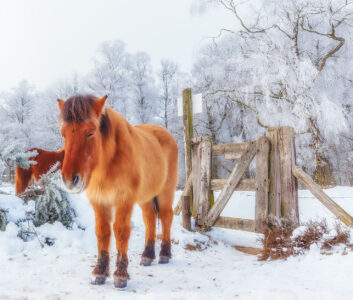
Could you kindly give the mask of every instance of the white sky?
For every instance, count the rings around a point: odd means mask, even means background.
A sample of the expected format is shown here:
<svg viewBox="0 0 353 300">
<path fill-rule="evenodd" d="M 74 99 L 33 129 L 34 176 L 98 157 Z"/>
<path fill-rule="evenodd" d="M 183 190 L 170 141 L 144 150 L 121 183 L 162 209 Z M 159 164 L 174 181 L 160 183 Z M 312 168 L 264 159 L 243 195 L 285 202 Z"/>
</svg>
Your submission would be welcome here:
<svg viewBox="0 0 353 300">
<path fill-rule="evenodd" d="M 102 41 L 119 39 L 127 43 L 127 48 L 129 52 L 144 51 L 150 54 L 155 70 L 160 60 L 167 58 L 177 61 L 183 71 L 189 71 L 198 48 L 203 42 L 207 41 L 207 37 L 217 35 L 221 27 L 234 27 L 236 21 L 222 9 L 213 9 L 201 14 L 191 13 L 192 0 L 0 0 L 0 91 L 14 86 L 22 79 L 27 79 L 38 88 L 44 88 L 58 79 L 68 77 L 75 72 L 82 74 L 90 70 L 92 63 L 91 59 Z"/>
</svg>

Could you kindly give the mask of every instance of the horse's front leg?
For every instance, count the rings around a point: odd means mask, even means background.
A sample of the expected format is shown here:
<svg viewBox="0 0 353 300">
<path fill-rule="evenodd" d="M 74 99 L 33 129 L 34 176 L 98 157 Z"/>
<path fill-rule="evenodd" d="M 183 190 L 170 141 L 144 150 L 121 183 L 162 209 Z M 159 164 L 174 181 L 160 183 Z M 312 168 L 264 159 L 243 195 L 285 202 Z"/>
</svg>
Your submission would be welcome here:
<svg viewBox="0 0 353 300">
<path fill-rule="evenodd" d="M 109 276 L 109 247 L 111 235 L 111 208 L 100 205 L 92 204 L 94 210 L 95 216 L 95 231 L 97 239 L 98 257 L 98 261 L 92 273 L 96 278 L 94 283 L 99 285 L 105 283 L 105 279 Z"/>
<path fill-rule="evenodd" d="M 116 206 L 115 219 L 113 227 L 116 240 L 117 256 L 117 268 L 114 274 L 114 283 L 115 287 L 119 288 L 123 288 L 127 286 L 127 280 L 129 279 L 129 275 L 127 271 L 128 263 L 128 258 L 127 254 L 129 237 L 130 237 L 131 225 L 131 216 L 133 208 L 133 202 L 125 201 L 123 204 Z"/>
</svg>

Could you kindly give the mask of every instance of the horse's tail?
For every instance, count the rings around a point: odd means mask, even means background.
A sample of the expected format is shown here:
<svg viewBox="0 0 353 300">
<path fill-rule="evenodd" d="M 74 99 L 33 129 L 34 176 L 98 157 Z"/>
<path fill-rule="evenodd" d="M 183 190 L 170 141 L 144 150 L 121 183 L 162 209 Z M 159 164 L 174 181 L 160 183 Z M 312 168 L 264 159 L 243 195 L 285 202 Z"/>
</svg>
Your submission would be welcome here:
<svg viewBox="0 0 353 300">
<path fill-rule="evenodd" d="M 32 175 L 32 168 L 30 167 L 27 169 L 22 168 L 18 166 L 16 168 L 15 179 L 15 183 L 16 195 L 23 193 L 28 186 L 30 179 L 31 181 Z"/>
<path fill-rule="evenodd" d="M 153 203 L 154 209 L 157 214 L 158 218 L 159 218 L 159 209 L 158 198 L 156 195 L 153 199 Z"/>
</svg>

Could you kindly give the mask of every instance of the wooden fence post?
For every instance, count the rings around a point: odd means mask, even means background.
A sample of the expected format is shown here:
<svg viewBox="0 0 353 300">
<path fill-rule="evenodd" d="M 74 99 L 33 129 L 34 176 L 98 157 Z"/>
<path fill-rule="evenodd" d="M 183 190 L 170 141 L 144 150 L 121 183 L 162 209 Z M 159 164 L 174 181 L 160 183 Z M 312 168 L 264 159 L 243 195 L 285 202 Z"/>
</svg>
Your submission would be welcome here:
<svg viewBox="0 0 353 300">
<path fill-rule="evenodd" d="M 210 192 L 211 172 L 212 152 L 212 145 L 211 138 L 207 137 L 199 137 L 194 139 L 193 138 L 192 151 L 192 163 L 193 167 L 192 171 L 193 185 L 194 213 L 195 220 L 195 224 L 201 226 L 205 224 L 205 220 L 208 210 L 210 203 Z"/>
<path fill-rule="evenodd" d="M 294 128 L 286 126 L 280 128 L 280 150 L 281 172 L 281 207 L 282 217 L 285 217 L 289 219 L 295 224 L 299 224 L 298 192 L 297 181 L 296 177 L 292 173 L 292 165 L 296 165 L 295 150 L 295 139 L 294 141 L 295 133 Z"/>
<path fill-rule="evenodd" d="M 269 174 L 270 178 L 269 193 L 269 213 L 277 217 L 281 217 L 281 194 L 280 171 L 280 165 L 279 142 L 279 128 L 268 128 L 268 137 L 270 141 L 270 157 Z"/>
<path fill-rule="evenodd" d="M 297 187 L 297 181 L 292 172 L 292 165 L 295 164 L 295 146 L 294 137 L 295 133 L 293 127 L 278 127 L 274 128 L 269 128 L 269 139 L 271 143 L 270 152 L 270 182 L 269 205 L 269 212 L 275 216 L 280 217 L 285 217 L 291 220 L 295 224 L 299 224 L 298 194 Z"/>
<path fill-rule="evenodd" d="M 184 133 L 185 167 L 185 174 L 186 172 L 185 180 L 188 179 L 192 171 L 191 147 L 192 143 L 193 133 L 193 126 L 192 103 L 192 93 L 190 88 L 183 90 L 182 98 L 183 102 L 183 127 Z M 183 209 L 182 210 L 183 216 L 183 220 L 190 219 L 190 211 L 193 215 L 192 203 L 193 205 L 192 193 L 190 193 L 187 200 L 184 196 L 181 200 Z M 185 224 L 190 224 L 190 220 L 185 222 Z M 189 206 L 190 210 L 186 210 L 187 206 Z M 183 226 L 190 231 L 191 227 L 188 228 Z"/>
<path fill-rule="evenodd" d="M 257 139 L 256 169 L 256 191 L 255 214 L 255 232 L 264 232 L 264 228 L 265 222 L 269 212 L 269 154 L 270 146 L 269 141 L 266 137 L 262 136 Z"/>
</svg>

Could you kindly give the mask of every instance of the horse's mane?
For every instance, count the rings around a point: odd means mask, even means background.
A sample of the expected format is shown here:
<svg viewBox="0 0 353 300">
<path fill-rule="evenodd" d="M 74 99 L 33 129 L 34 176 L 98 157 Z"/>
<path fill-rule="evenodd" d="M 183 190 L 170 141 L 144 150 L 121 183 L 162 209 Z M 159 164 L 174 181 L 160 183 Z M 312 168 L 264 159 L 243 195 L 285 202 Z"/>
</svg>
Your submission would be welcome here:
<svg viewBox="0 0 353 300">
<path fill-rule="evenodd" d="M 87 121 L 91 119 L 93 102 L 99 98 L 89 94 L 85 95 L 78 94 L 70 97 L 65 102 L 62 109 L 61 114 L 62 120 L 67 123 L 79 123 Z M 110 120 L 106 110 L 105 110 L 100 119 L 100 126 L 99 128 L 101 133 L 104 137 L 108 136 L 110 132 L 111 126 Z"/>
</svg>

